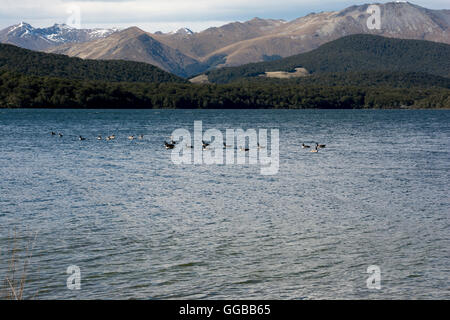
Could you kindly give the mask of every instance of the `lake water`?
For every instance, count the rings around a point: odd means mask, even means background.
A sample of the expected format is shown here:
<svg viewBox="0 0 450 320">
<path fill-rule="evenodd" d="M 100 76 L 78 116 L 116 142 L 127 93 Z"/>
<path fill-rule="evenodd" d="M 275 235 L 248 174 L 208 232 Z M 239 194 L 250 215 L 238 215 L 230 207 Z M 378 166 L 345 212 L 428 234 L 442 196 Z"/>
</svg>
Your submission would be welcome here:
<svg viewBox="0 0 450 320">
<path fill-rule="evenodd" d="M 349 299 L 450 298 L 450 209 L 449 192 L 450 170 L 450 111 L 415 110 L 53 110 L 0 110 L 0 276 L 3 283 L 9 259 L 8 247 L 15 230 L 19 248 L 36 234 L 24 297 L 67 299 L 232 299 Z M 194 120 L 203 120 L 203 128 L 276 128 L 280 130 L 280 169 L 277 175 L 263 176 L 256 165 L 176 165 L 171 162 L 171 151 L 164 149 L 163 142 L 177 128 L 193 129 Z M 76 264 L 81 270 L 81 291 L 68 290 L 66 268 Z M 381 271 L 381 290 L 369 289 L 366 283 L 369 265 L 378 265 Z M 316 154 L 300 149 L 301 142 L 323 142 L 328 146 Z M 96 135 L 107 136 L 116 133 L 115 141 L 96 141 Z M 130 134 L 144 134 L 144 140 L 127 140 Z M 64 137 L 51 136 L 50 131 L 62 132 Z M 87 141 L 78 141 L 79 134 L 86 137 Z"/>
</svg>

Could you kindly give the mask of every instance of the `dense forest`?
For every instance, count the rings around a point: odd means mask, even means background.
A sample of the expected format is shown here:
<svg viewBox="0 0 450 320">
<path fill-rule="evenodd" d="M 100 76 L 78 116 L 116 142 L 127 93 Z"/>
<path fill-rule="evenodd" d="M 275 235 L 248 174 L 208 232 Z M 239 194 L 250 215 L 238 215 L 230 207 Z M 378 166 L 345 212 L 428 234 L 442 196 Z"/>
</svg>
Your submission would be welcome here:
<svg viewBox="0 0 450 320">
<path fill-rule="evenodd" d="M 323 73 L 375 71 L 424 72 L 430 74 L 446 77 L 450 77 L 450 45 L 446 44 L 427 41 L 415 40 L 394 39 L 371 35 L 350 35 L 325 44 L 315 50 L 305 53 L 274 61 L 249 64 L 237 67 L 229 67 L 206 72 L 211 83 L 227 83 L 241 79 L 255 77 L 269 71 L 292 71 L 297 67 L 302 67 L 314 74 Z"/>
<path fill-rule="evenodd" d="M 375 86 L 348 85 L 298 84 L 294 81 L 245 81 L 222 85 L 209 85 L 178 83 L 144 83 L 89 81 L 30 76 L 3 70 L 0 74 L 0 106 L 4 107 L 89 108 L 398 108 L 402 107 L 439 108 L 450 106 L 450 89 L 425 85 L 410 87 L 406 84 L 402 87 L 395 87 L 381 83 Z"/>
<path fill-rule="evenodd" d="M 27 75 L 44 76 L 63 78 L 86 80 L 90 80 L 138 82 L 186 82 L 186 80 L 162 70 L 150 64 L 137 62 L 118 60 L 86 60 L 55 54 L 51 54 L 33 51 L 6 44 L 0 44 L 0 69 L 6 69 Z"/>
<path fill-rule="evenodd" d="M 286 79 L 279 79 L 262 77 L 252 78 L 245 78 L 237 81 L 240 83 L 258 83 L 268 85 L 272 83 L 277 83 L 280 85 L 319 86 L 333 87 L 334 86 L 342 86 L 381 87 L 410 88 L 426 88 L 437 87 L 450 89 L 450 78 L 432 75 L 421 72 L 398 72 L 376 71 L 364 71 L 360 72 L 346 72 L 315 74 L 305 77 Z"/>
</svg>

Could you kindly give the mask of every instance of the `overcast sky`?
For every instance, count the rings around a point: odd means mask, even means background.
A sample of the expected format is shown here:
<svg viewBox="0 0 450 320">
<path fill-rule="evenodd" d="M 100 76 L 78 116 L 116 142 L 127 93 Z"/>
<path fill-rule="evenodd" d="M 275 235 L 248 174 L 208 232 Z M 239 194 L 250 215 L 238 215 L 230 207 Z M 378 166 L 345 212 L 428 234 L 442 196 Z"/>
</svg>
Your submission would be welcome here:
<svg viewBox="0 0 450 320">
<path fill-rule="evenodd" d="M 137 26 L 147 31 L 154 32 L 160 30 L 164 32 L 175 30 L 182 27 L 187 27 L 195 31 L 200 31 L 211 26 L 217 26 L 234 21 L 244 21 L 256 17 L 291 20 L 305 15 L 311 12 L 330 11 L 338 10 L 357 4 L 369 3 L 372 1 L 314 0 L 80 0 L 76 1 L 66 0 L 0 0 L 0 29 L 24 21 L 29 23 L 36 27 L 43 27 L 52 25 L 56 23 L 66 23 L 71 15 L 68 11 L 71 9 L 80 10 L 80 22 L 82 28 L 101 27 L 122 27 Z M 450 9 L 450 0 L 417 0 L 412 3 L 432 9 Z"/>
</svg>

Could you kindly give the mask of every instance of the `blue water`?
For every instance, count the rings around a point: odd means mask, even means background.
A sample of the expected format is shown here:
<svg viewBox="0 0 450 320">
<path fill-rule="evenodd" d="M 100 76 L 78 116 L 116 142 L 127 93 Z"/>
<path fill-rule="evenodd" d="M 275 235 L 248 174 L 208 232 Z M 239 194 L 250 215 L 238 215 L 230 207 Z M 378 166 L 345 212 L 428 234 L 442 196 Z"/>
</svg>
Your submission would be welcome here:
<svg viewBox="0 0 450 320">
<path fill-rule="evenodd" d="M 450 111 L 398 110 L 123 110 L 0 110 L 0 281 L 6 274 L 14 231 L 17 246 L 22 248 L 35 236 L 25 290 L 25 298 L 55 299 L 227 299 L 349 299 L 450 298 L 450 203 L 449 198 L 450 164 Z M 193 120 L 203 120 L 203 128 L 278 128 L 280 132 L 280 171 L 276 176 L 259 175 L 260 166 L 251 165 L 175 165 L 161 143 L 177 128 L 193 130 Z M 66 288 L 66 268 L 75 264 L 81 268 L 81 290 L 73 291 Z M 366 284 L 368 265 L 378 265 L 381 270 L 381 290 L 369 289 Z M 326 148 L 315 155 L 300 148 L 301 143 L 312 141 L 328 144 Z M 118 137 L 113 141 L 96 141 L 96 135 L 106 136 L 114 133 Z M 127 135 L 145 134 L 143 140 L 128 141 Z M 51 136 L 51 131 L 62 132 L 65 137 Z M 86 136 L 86 141 L 77 140 L 78 135 Z"/>
</svg>

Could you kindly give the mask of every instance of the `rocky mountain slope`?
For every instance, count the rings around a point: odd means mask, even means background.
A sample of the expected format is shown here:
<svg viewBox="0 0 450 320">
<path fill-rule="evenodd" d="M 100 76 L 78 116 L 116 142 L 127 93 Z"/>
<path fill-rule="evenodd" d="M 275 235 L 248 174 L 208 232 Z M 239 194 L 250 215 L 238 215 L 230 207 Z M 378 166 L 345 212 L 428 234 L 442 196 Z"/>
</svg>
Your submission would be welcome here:
<svg viewBox="0 0 450 320">
<path fill-rule="evenodd" d="M 243 41 L 260 37 L 269 34 L 285 23 L 283 20 L 275 20 L 254 18 L 254 19 L 242 23 L 238 22 L 231 23 L 220 27 L 214 27 L 198 33 L 189 34 L 180 32 L 164 34 L 154 34 L 153 36 L 158 40 L 196 59 L 202 59 L 214 52 L 233 44 Z"/>
<path fill-rule="evenodd" d="M 424 40 L 446 43 L 450 43 L 450 10 L 430 10 L 408 3 L 393 3 L 379 4 L 381 16 L 381 29 L 368 29 L 367 22 L 371 14 L 367 12 L 369 5 L 353 6 L 338 12 L 324 12 L 310 15 L 282 24 L 261 36 L 237 42 L 208 53 L 199 59 L 210 59 L 215 56 L 226 57 L 224 63 L 218 66 L 235 66 L 247 63 L 263 61 L 269 57 L 285 57 L 312 50 L 325 43 L 347 35 L 356 34 L 371 34 L 397 38 Z"/>
</svg>

